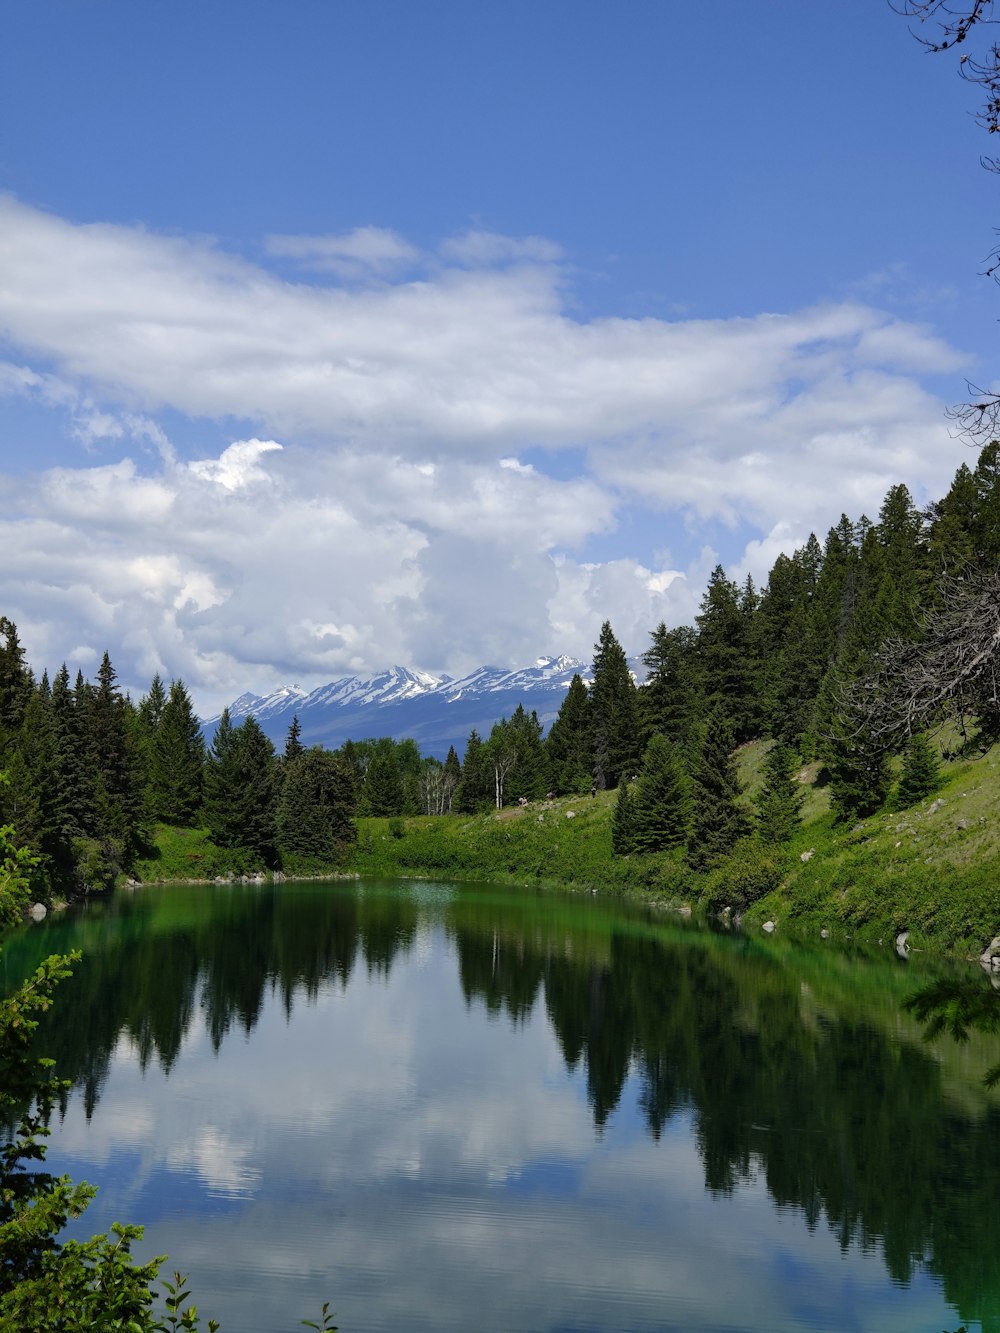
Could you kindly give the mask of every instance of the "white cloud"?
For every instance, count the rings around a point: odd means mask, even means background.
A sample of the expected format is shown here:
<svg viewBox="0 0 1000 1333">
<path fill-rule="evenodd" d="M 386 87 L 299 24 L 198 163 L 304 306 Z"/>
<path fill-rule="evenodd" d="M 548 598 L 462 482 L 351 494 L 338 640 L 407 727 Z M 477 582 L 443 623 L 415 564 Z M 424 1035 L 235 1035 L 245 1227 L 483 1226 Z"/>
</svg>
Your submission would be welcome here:
<svg viewBox="0 0 1000 1333">
<path fill-rule="evenodd" d="M 419 257 L 419 251 L 393 231 L 368 225 L 344 234 L 318 236 L 273 235 L 266 238 L 266 250 L 270 255 L 294 259 L 306 266 L 348 277 L 359 277 L 390 272 L 401 266 L 414 263 Z"/>
<path fill-rule="evenodd" d="M 268 474 L 258 463 L 265 454 L 283 448 L 278 442 L 254 440 L 236 442 L 226 448 L 219 458 L 194 462 L 188 465 L 191 472 L 198 476 L 214 482 L 229 492 L 240 490 L 258 481 L 268 481 Z"/>
<path fill-rule="evenodd" d="M 378 284 L 290 283 L 213 245 L 110 224 L 78 225 L 0 197 L 0 330 L 14 350 L 0 366 L 0 395 L 25 395 L 69 420 L 69 431 L 114 460 L 100 466 L 40 469 L 7 485 L 0 531 L 0 606 L 17 621 L 34 664 L 56 666 L 72 645 L 108 646 L 124 680 L 143 689 L 154 670 L 185 678 L 204 709 L 287 678 L 307 684 L 396 662 L 456 673 L 488 660 L 514 665 L 554 649 L 586 657 L 605 618 L 630 650 L 642 649 L 655 623 L 691 620 L 717 553 L 696 554 L 705 520 L 727 523 L 735 535 L 726 559 L 760 575 L 774 554 L 835 523 L 841 512 L 874 514 L 888 486 L 905 479 L 920 501 L 942 495 L 960 458 L 936 399 L 919 385 L 922 373 L 952 373 L 962 360 L 929 329 L 855 302 L 733 320 L 579 319 L 567 312 L 558 248 L 536 238 L 509 239 L 478 231 L 447 243 L 421 280 L 388 281 L 389 270 L 418 256 L 397 234 L 370 227 L 336 237 L 270 238 L 270 252 L 306 261 L 362 265 Z M 162 411 L 250 427 L 211 456 L 182 459 L 157 416 Z M 671 561 L 624 549 L 614 530 L 623 506 L 664 528 L 653 544 L 684 551 Z M 602 559 L 587 558 L 597 538 Z"/>
<path fill-rule="evenodd" d="M 440 248 L 441 256 L 450 261 L 476 268 L 508 262 L 521 262 L 549 264 L 558 262 L 563 256 L 562 248 L 546 238 L 537 236 L 513 237 L 482 230 L 470 230 L 462 235 L 445 241 Z"/>
</svg>

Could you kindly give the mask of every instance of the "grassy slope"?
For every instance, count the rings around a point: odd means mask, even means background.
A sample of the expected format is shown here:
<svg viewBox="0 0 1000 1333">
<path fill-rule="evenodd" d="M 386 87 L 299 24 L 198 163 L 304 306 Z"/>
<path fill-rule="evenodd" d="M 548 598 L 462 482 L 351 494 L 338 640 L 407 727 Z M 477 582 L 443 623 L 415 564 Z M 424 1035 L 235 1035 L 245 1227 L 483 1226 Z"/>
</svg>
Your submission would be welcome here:
<svg viewBox="0 0 1000 1333">
<path fill-rule="evenodd" d="M 940 792 L 909 811 L 877 814 L 852 829 L 834 825 L 826 792 L 814 784 L 815 766 L 801 772 L 807 790 L 802 831 L 785 854 L 762 859 L 749 881 L 749 897 L 764 893 L 745 913 L 750 925 L 773 919 L 780 926 L 811 934 L 825 928 L 834 936 L 887 940 L 903 929 L 911 930 L 911 944 L 970 950 L 983 947 L 1000 929 L 1000 756 L 999 747 L 980 759 L 946 765 Z M 708 881 L 692 876 L 677 853 L 615 859 L 611 854 L 610 827 L 615 793 L 575 797 L 482 815 L 359 820 L 359 842 L 345 870 L 363 875 L 435 877 L 571 886 L 583 890 L 635 891 L 658 901 L 738 905 L 748 883 L 745 857 L 718 869 Z M 253 868 L 214 847 L 204 831 L 157 827 L 156 854 L 136 867 L 140 880 L 208 879 L 231 870 L 242 874 Z M 765 743 L 752 743 L 739 752 L 741 770 L 750 795 L 760 781 Z"/>
<path fill-rule="evenodd" d="M 945 765 L 943 785 L 934 796 L 905 811 L 878 813 L 850 829 L 835 826 L 829 812 L 823 812 L 815 792 L 809 818 L 792 850 L 793 858 L 781 885 L 755 904 L 748 915 L 751 921 L 768 919 L 873 936 L 910 929 L 912 945 L 932 941 L 963 949 L 980 948 L 1000 930 L 1000 749 L 995 748 L 980 759 Z M 798 857 L 812 849 L 813 855 L 804 863 Z"/>
<path fill-rule="evenodd" d="M 802 830 L 791 847 L 762 870 L 770 889 L 745 914 L 751 924 L 769 919 L 810 933 L 825 928 L 835 936 L 879 939 L 909 928 L 914 948 L 926 943 L 963 950 L 983 947 L 1000 929 L 1000 829 L 995 816 L 1000 809 L 1000 748 L 980 759 L 946 765 L 940 792 L 909 811 L 879 813 L 851 829 L 834 824 L 827 793 L 814 785 L 815 765 L 801 773 L 807 792 Z M 726 903 L 728 886 L 741 880 L 742 865 L 723 866 L 708 883 L 689 874 L 676 855 L 611 858 L 610 821 L 615 794 L 603 793 L 596 797 L 566 798 L 492 815 L 361 821 L 359 845 L 350 867 L 361 874 L 428 875 L 565 884 L 584 889 L 638 890 L 669 901 Z M 750 795 L 759 781 L 766 744 L 754 742 L 739 753 L 742 773 Z"/>
</svg>

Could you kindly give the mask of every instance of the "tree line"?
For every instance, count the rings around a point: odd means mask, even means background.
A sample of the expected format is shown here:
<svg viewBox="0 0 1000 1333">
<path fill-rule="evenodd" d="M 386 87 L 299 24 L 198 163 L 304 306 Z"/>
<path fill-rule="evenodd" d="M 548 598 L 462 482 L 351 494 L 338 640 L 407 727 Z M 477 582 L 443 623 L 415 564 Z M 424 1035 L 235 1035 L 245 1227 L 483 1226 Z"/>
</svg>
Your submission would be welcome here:
<svg viewBox="0 0 1000 1333">
<path fill-rule="evenodd" d="M 920 510 L 904 484 L 890 487 L 875 520 L 842 516 L 821 541 L 814 534 L 792 555 L 779 554 L 762 587 L 733 581 L 720 564 L 711 574 L 693 626 L 655 626 L 643 657 L 646 679 L 638 686 L 609 621 L 602 626 L 590 670 L 574 677 L 547 736 L 535 712 L 520 706 L 483 736 L 472 730 L 460 759 L 453 746 L 444 762 L 421 754 L 413 739 L 349 740 L 336 751 L 304 747 L 297 718 L 279 752 L 251 716 L 236 726 L 225 711 L 208 747 L 183 682 L 155 680 L 137 704 L 122 691 L 107 653 L 93 683 L 62 668 L 35 680 L 12 622 L 0 616 L 0 767 L 8 776 L 0 791 L 0 822 L 16 826 L 19 845 L 38 858 L 31 892 L 65 894 L 112 884 L 150 844 L 155 824 L 203 825 L 240 871 L 266 866 L 300 871 L 340 861 L 355 837 L 354 816 L 467 813 L 560 795 L 618 789 L 613 830 L 614 851 L 624 854 L 681 848 L 694 869 L 708 868 L 750 833 L 779 844 L 795 831 L 801 790 L 795 774 L 803 763 L 816 762 L 840 818 L 852 820 L 880 807 L 891 793 L 893 754 L 908 756 L 897 800 L 917 800 L 935 785 L 935 763 L 924 733 L 947 715 L 955 716 L 961 744 L 987 746 L 1000 736 L 997 669 L 1000 653 L 1000 442 L 985 446 L 974 467 L 962 463 L 946 496 Z M 773 741 L 758 807 L 751 811 L 739 790 L 733 748 L 760 736 Z"/>
</svg>

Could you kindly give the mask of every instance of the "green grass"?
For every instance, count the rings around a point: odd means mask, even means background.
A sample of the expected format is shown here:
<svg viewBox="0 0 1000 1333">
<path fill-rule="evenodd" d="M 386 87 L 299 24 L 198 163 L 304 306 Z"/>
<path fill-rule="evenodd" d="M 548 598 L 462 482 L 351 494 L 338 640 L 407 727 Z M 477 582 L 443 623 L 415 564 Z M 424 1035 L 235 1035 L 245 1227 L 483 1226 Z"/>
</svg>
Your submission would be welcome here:
<svg viewBox="0 0 1000 1333">
<path fill-rule="evenodd" d="M 263 869 L 263 863 L 241 849 L 226 850 L 213 843 L 206 829 L 181 827 L 159 823 L 155 826 L 152 845 L 147 854 L 138 859 L 133 869 L 134 878 L 144 882 L 162 881 L 208 880 L 229 874 L 238 875 L 251 874 Z"/>
</svg>

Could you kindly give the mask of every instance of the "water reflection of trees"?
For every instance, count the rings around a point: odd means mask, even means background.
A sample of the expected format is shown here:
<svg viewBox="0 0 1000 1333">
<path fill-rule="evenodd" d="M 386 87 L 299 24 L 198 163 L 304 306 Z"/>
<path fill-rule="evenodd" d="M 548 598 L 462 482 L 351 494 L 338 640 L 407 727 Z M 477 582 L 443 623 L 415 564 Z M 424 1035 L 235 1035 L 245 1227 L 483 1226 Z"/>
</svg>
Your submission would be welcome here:
<svg viewBox="0 0 1000 1333">
<path fill-rule="evenodd" d="M 946 1095 L 940 1065 L 917 1043 L 899 1042 L 873 1026 L 806 1005 L 796 970 L 749 941 L 611 930 L 587 948 L 558 928 L 539 930 L 497 905 L 487 912 L 456 902 L 441 917 L 455 942 L 460 982 L 467 1003 L 521 1024 L 543 1004 L 569 1068 L 583 1075 L 596 1126 L 603 1128 L 621 1100 L 630 1072 L 638 1080 L 638 1104 L 650 1134 L 657 1139 L 679 1112 L 691 1117 L 709 1190 L 725 1192 L 752 1178 L 763 1178 L 775 1202 L 800 1209 L 811 1228 L 825 1219 L 844 1244 L 880 1245 L 892 1278 L 906 1282 L 921 1261 L 943 1279 L 946 1295 L 966 1318 L 1000 1333 L 1000 1172 L 995 1151 L 1000 1115 L 994 1108 L 979 1116 L 961 1111 Z M 348 890 L 303 896 L 270 890 L 213 897 L 210 911 L 166 929 L 136 900 L 102 949 L 92 949 L 67 989 L 43 1038 L 63 1074 L 82 1089 L 88 1115 L 94 1110 L 115 1046 L 124 1033 L 133 1043 L 143 1067 L 154 1059 L 169 1070 L 188 1031 L 199 1017 L 217 1048 L 231 1031 L 251 1032 L 271 994 L 279 997 L 287 1013 L 331 985 L 345 988 L 356 967 L 383 978 L 416 940 L 419 908 L 407 894 Z"/>
</svg>

